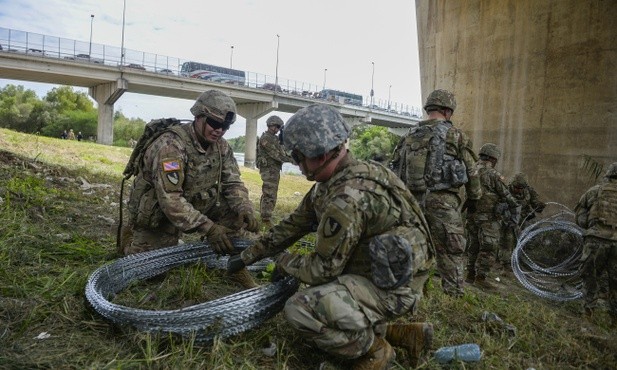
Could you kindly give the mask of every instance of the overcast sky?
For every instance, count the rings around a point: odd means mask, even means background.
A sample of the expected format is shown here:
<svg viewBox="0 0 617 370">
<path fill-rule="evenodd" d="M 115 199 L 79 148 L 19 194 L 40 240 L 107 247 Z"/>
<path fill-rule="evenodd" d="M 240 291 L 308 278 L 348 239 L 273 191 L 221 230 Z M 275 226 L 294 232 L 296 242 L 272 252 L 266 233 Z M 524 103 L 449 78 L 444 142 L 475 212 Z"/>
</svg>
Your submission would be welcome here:
<svg viewBox="0 0 617 370">
<path fill-rule="evenodd" d="M 203 62 L 227 67 L 233 59 L 233 68 L 274 76 L 276 71 L 277 33 L 280 37 L 278 79 L 290 79 L 322 86 L 325 74 L 327 87 L 369 96 L 374 71 L 374 100 L 387 101 L 389 95 L 393 103 L 421 107 L 421 98 L 414 0 L 317 0 L 309 1 L 287 0 L 229 0 L 213 1 L 177 0 L 173 1 L 151 0 L 126 0 L 124 48 Z M 89 42 L 92 22 L 92 43 L 121 47 L 124 0 L 0 0 L 0 27 Z M 191 118 L 189 110 L 193 101 L 125 93 L 114 106 L 125 115 L 146 120 L 163 117 Z M 0 79 L 0 85 L 17 84 L 36 91 L 42 98 L 54 85 Z M 244 119 L 239 119 L 225 137 L 230 139 L 244 134 Z M 259 120 L 258 134 L 264 130 L 267 116 Z M 281 112 L 280 117 L 286 120 L 290 115 Z"/>
</svg>

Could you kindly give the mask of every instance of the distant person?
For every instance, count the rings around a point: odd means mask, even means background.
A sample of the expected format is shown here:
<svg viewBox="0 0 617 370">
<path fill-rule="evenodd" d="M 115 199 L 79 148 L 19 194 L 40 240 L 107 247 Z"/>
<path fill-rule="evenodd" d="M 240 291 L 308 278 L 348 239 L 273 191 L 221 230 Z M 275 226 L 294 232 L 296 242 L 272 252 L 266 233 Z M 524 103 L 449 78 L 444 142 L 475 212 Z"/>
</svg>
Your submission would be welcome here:
<svg viewBox="0 0 617 370">
<path fill-rule="evenodd" d="M 414 367 L 423 350 L 430 348 L 433 328 L 430 323 L 395 324 L 390 322 L 401 316 L 415 314 L 433 263 L 434 254 L 427 224 L 416 201 L 399 178 L 384 166 L 354 159 L 345 146 L 351 130 L 336 109 L 327 105 L 314 104 L 301 109 L 290 118 L 286 125 L 285 146 L 309 181 L 316 181 L 295 211 L 240 254 L 229 258 L 228 271 L 232 272 L 263 258 L 279 254 L 273 274 L 274 281 L 289 274 L 309 286 L 289 298 L 284 307 L 285 318 L 300 335 L 322 350 L 337 357 L 354 360 L 354 369 L 385 369 L 395 356 L 394 345 L 408 350 Z M 288 253 L 282 252 L 303 236 L 316 231 L 315 251 L 307 253 Z"/>
<path fill-rule="evenodd" d="M 257 163 L 262 181 L 262 193 L 260 201 L 260 212 L 263 226 L 268 229 L 272 226 L 271 218 L 276 204 L 281 171 L 283 163 L 288 162 L 292 162 L 292 158 L 286 154 L 283 147 L 279 141 L 277 134 L 283 125 L 283 121 L 280 117 L 273 115 L 266 120 L 267 129 L 260 138 L 259 143 Z"/>
<path fill-rule="evenodd" d="M 76 137 L 74 132 L 73 129 L 70 129 L 68 135 L 68 139 L 71 140 L 76 140 Z"/>
<path fill-rule="evenodd" d="M 611 320 L 611 328 L 617 328 L 617 161 L 608 166 L 603 181 L 587 190 L 581 198 L 575 208 L 576 223 L 584 229 L 583 237 L 584 241 L 583 253 L 581 258 L 585 313 L 588 317 L 593 315 L 594 310 L 598 308 L 598 296 L 601 279 L 608 275 L 608 297 L 609 313 Z"/>
<path fill-rule="evenodd" d="M 463 287 L 464 254 L 466 243 L 461 209 L 464 201 L 469 208 L 473 208 L 474 203 L 479 199 L 482 193 L 478 176 L 474 169 L 476 158 L 471 141 L 463 131 L 453 126 L 450 120 L 456 108 L 456 101 L 453 93 L 439 89 L 430 93 L 424 105 L 428 118 L 413 128 L 401 139 L 394 152 L 391 167 L 405 183 L 422 207 L 430 227 L 437 254 L 437 269 L 441 278 L 442 289 L 446 294 L 459 297 L 464 294 Z"/>
<path fill-rule="evenodd" d="M 536 215 L 542 212 L 547 205 L 539 199 L 540 197 L 533 187 L 528 184 L 527 178 L 524 173 L 516 173 L 508 185 L 509 190 L 521 207 L 521 211 L 519 225 L 514 225 L 510 222 L 506 222 L 503 226 L 503 238 L 499 249 L 498 260 L 504 269 L 510 270 L 511 262 L 511 256 L 512 252 L 516 246 L 519 231 L 525 228 L 531 224 Z"/>
<path fill-rule="evenodd" d="M 125 255 L 176 245 L 182 233 L 200 233 L 218 254 L 229 254 L 235 252 L 229 236 L 249 237 L 246 231 L 257 232 L 259 227 L 247 189 L 241 179 L 239 169 L 231 147 L 223 136 L 236 119 L 236 104 L 228 95 L 216 90 L 209 90 L 201 94 L 190 110 L 195 118 L 191 123 L 174 125 L 167 129 L 143 150 L 143 158 L 139 163 L 139 172 L 134 181 L 128 205 L 129 217 L 128 225 L 132 231 L 132 241 L 129 236 L 121 242 Z M 237 273 L 234 279 L 247 288 L 257 286 L 245 268 Z"/>
<path fill-rule="evenodd" d="M 499 247 L 502 226 L 502 222 L 517 224 L 520 216 L 520 210 L 519 205 L 508 189 L 501 174 L 494 168 L 501 156 L 501 150 L 494 143 L 486 143 L 481 148 L 479 153 L 480 159 L 473 170 L 478 174 L 482 187 L 482 195 L 475 205 L 474 209 L 468 210 L 467 229 L 469 238 L 467 248 L 468 257 L 466 282 L 472 283 L 481 288 L 488 289 L 496 288 L 487 280 L 494 257 L 495 252 Z M 498 211 L 500 203 L 506 205 L 509 214 L 508 218 L 504 219 L 504 212 Z"/>
<path fill-rule="evenodd" d="M 135 148 L 135 146 L 137 143 L 137 141 L 132 138 L 130 138 L 128 142 L 128 143 L 131 148 Z"/>
<path fill-rule="evenodd" d="M 80 130 L 77 135 L 77 139 L 78 141 L 82 141 L 83 137 L 82 133 Z"/>
<path fill-rule="evenodd" d="M 68 134 L 67 130 L 64 130 L 61 134 L 61 139 L 66 139 L 68 138 Z"/>
</svg>

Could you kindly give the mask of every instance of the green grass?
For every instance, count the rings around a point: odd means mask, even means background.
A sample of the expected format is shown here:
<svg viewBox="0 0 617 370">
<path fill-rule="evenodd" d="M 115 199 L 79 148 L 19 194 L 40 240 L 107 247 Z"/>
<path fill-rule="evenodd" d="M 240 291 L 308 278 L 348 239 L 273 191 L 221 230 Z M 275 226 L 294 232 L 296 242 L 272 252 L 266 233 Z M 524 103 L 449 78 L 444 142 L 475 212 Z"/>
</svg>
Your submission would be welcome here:
<svg viewBox="0 0 617 370">
<path fill-rule="evenodd" d="M 88 277 L 96 268 L 115 259 L 115 228 L 121 173 L 130 154 L 130 149 L 26 135 L 0 129 L 0 328 L 0 369 L 315 369 L 326 359 L 344 370 L 349 365 L 313 349 L 288 326 L 280 314 L 259 328 L 206 346 L 161 335 L 141 333 L 131 328 L 111 325 L 84 304 L 84 287 Z M 616 368 L 616 334 L 608 329 L 608 315 L 602 310 L 590 321 L 581 318 L 581 302 L 557 303 L 538 298 L 511 279 L 502 277 L 501 289 L 493 293 L 485 293 L 471 287 L 463 298 L 455 299 L 442 294 L 437 277 L 431 280 L 416 317 L 404 316 L 401 321 L 432 321 L 436 328 L 434 348 L 464 343 L 478 343 L 483 351 L 482 361 L 477 364 L 451 364 L 448 369 L 599 369 Z M 171 309 L 188 306 L 237 292 L 240 288 L 228 283 L 221 271 L 210 271 L 198 264 L 172 269 L 164 280 L 139 282 L 119 293 L 113 302 L 146 309 Z M 311 185 L 301 176 L 283 175 L 275 216 L 277 221 L 293 210 Z M 241 167 L 242 177 L 250 191 L 250 197 L 258 210 L 261 181 L 257 171 Z M 481 321 L 483 311 L 492 312 L 516 328 L 516 335 L 511 337 L 502 325 Z M 408 368 L 408 360 L 403 352 L 398 352 L 395 370 Z M 427 369 L 443 368 L 429 357 L 420 367 Z M 278 347 L 274 356 L 267 356 L 261 351 L 273 343 Z M 46 339 L 34 339 L 44 332 L 51 336 Z"/>
</svg>

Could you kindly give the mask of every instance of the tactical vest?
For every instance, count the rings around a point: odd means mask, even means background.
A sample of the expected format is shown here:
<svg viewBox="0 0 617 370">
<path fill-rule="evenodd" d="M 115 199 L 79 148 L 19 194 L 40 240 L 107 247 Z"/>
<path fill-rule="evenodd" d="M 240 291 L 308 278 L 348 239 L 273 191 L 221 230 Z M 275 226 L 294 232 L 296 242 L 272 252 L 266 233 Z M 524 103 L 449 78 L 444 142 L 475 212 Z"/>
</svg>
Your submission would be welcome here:
<svg viewBox="0 0 617 370">
<path fill-rule="evenodd" d="M 466 165 L 458 156 L 457 148 L 461 139 L 460 134 L 454 129 L 449 121 L 440 121 L 435 125 L 421 125 L 411 129 L 409 134 L 405 137 L 404 154 L 405 167 L 402 178 L 412 192 L 434 191 L 460 187 L 468 181 Z"/>
<path fill-rule="evenodd" d="M 499 195 L 494 192 L 494 189 L 488 187 L 487 184 L 492 184 L 492 174 L 496 172 L 496 170 L 492 168 L 486 167 L 479 167 L 478 173 L 482 187 L 483 191 L 482 196 L 477 202 L 476 207 L 476 213 L 491 214 L 497 214 L 496 208 L 500 200 Z"/>
<path fill-rule="evenodd" d="M 601 185 L 598 191 L 596 200 L 591 207 L 589 213 L 589 225 L 593 226 L 594 225 L 599 224 L 606 227 L 617 229 L 617 182 L 612 181 Z"/>
<path fill-rule="evenodd" d="M 184 145 L 187 161 L 184 165 L 183 197 L 197 210 L 205 214 L 218 203 L 221 191 L 220 186 L 223 158 L 227 143 L 221 141 L 211 145 L 205 155 L 195 148 L 190 132 L 190 125 L 185 124 L 171 127 L 164 132 L 172 132 L 180 137 Z M 156 195 L 151 182 L 143 178 L 143 171 L 139 171 L 140 173 L 135 180 L 128 206 L 130 220 L 138 226 L 150 228 L 158 227 L 165 217 L 156 200 Z M 147 210 L 139 206 L 145 202 L 154 205 Z M 138 214 L 141 212 L 152 212 L 149 214 Z M 142 161 L 139 166 L 144 166 Z"/>
</svg>

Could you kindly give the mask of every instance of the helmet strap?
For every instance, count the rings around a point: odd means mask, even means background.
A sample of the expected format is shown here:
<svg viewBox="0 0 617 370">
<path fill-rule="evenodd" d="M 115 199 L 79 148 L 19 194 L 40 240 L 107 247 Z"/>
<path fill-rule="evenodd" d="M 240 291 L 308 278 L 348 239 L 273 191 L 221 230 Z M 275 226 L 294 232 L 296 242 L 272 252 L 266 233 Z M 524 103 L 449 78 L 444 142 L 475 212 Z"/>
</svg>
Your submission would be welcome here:
<svg viewBox="0 0 617 370">
<path fill-rule="evenodd" d="M 317 176 L 318 175 L 336 158 L 338 157 L 341 152 L 341 151 L 345 144 L 341 144 L 334 149 L 333 152 L 332 156 L 331 156 L 321 165 L 313 171 L 311 172 L 307 172 L 306 175 L 307 180 L 312 181 L 314 181 Z"/>
</svg>

